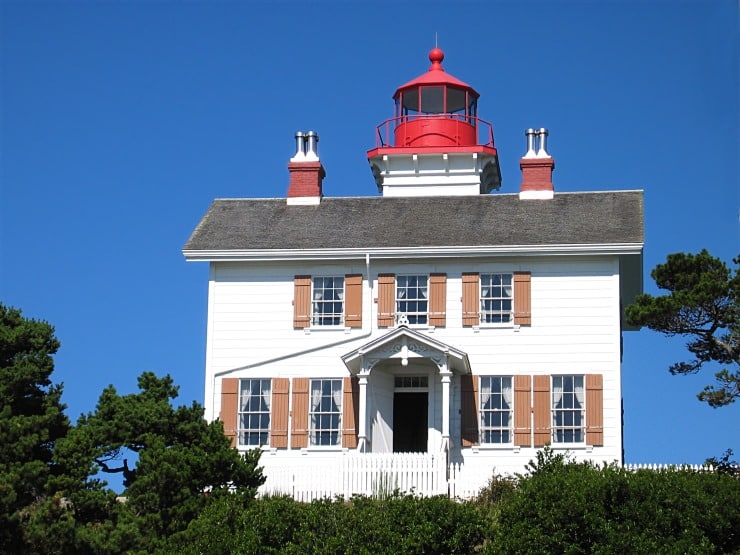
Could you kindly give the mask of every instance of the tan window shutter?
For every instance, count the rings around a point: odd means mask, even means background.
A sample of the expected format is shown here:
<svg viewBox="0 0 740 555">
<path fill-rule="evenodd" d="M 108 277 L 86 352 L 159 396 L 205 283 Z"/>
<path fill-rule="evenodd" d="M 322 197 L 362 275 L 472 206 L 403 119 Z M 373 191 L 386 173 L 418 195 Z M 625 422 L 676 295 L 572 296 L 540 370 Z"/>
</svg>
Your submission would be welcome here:
<svg viewBox="0 0 740 555">
<path fill-rule="evenodd" d="M 309 389 L 309 378 L 293 378 L 293 404 L 291 413 L 292 417 L 292 429 L 291 448 L 304 448 L 308 446 L 308 421 Z"/>
<path fill-rule="evenodd" d="M 514 324 L 523 325 L 531 325 L 531 272 L 514 272 L 513 276 L 514 284 Z"/>
<path fill-rule="evenodd" d="M 551 443 L 551 418 L 550 395 L 550 376 L 534 376 L 533 380 L 534 412 L 534 447 L 541 447 L 547 444 Z"/>
<path fill-rule="evenodd" d="M 531 377 L 527 375 L 516 375 L 514 378 L 514 445 L 526 447 L 531 446 L 532 442 L 531 435 Z"/>
<path fill-rule="evenodd" d="M 359 380 L 355 377 L 344 377 L 343 382 L 343 403 L 342 426 L 343 430 L 342 435 L 342 446 L 346 448 L 353 449 L 357 447 L 358 441 L 359 403 Z"/>
<path fill-rule="evenodd" d="M 586 374 L 586 444 L 594 446 L 601 446 L 604 444 L 603 433 L 603 376 L 600 374 Z"/>
<path fill-rule="evenodd" d="M 310 326 L 311 296 L 311 276 L 294 276 L 294 320 L 293 324 L 294 328 L 305 328 Z"/>
<path fill-rule="evenodd" d="M 223 378 L 221 384 L 221 408 L 219 417 L 223 424 L 225 435 L 230 438 L 232 447 L 236 446 L 237 427 L 238 415 L 239 378 Z"/>
<path fill-rule="evenodd" d="M 272 396 L 270 421 L 271 425 L 270 434 L 270 446 L 276 448 L 288 448 L 288 424 L 289 402 L 289 380 L 286 378 L 272 378 Z"/>
<path fill-rule="evenodd" d="M 430 298 L 429 307 L 429 324 L 435 326 L 446 326 L 446 283 L 447 279 L 446 274 L 440 273 L 434 273 L 430 275 L 430 289 L 429 294 Z"/>
<path fill-rule="evenodd" d="M 378 279 L 378 327 L 388 327 L 393 326 L 395 314 L 395 274 L 379 274 Z"/>
<path fill-rule="evenodd" d="M 345 326 L 352 328 L 362 328 L 362 275 L 359 274 L 355 275 L 345 275 Z"/>
<path fill-rule="evenodd" d="M 471 326 L 480 324 L 479 310 L 480 308 L 479 293 L 480 295 L 479 277 L 479 273 L 462 273 L 462 287 L 463 291 L 462 302 L 462 317 L 464 326 Z"/>
<path fill-rule="evenodd" d="M 479 444 L 478 411 L 478 377 L 473 375 L 461 375 L 461 430 L 462 446 L 466 447 Z"/>
</svg>

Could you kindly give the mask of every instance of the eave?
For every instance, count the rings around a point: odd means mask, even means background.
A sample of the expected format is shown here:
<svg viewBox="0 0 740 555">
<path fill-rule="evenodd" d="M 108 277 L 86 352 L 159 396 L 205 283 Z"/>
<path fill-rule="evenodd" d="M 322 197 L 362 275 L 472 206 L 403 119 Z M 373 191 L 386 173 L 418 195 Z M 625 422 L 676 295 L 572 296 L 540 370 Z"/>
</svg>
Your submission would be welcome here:
<svg viewBox="0 0 740 555">
<path fill-rule="evenodd" d="M 515 257 L 552 255 L 567 256 L 601 256 L 642 255 L 643 243 L 622 243 L 618 244 L 580 244 L 473 246 L 436 246 L 414 247 L 324 249 L 273 249 L 183 250 L 186 261 L 248 261 L 252 262 L 324 260 L 348 260 L 365 259 L 368 255 L 375 259 L 414 259 L 464 257 Z"/>
</svg>

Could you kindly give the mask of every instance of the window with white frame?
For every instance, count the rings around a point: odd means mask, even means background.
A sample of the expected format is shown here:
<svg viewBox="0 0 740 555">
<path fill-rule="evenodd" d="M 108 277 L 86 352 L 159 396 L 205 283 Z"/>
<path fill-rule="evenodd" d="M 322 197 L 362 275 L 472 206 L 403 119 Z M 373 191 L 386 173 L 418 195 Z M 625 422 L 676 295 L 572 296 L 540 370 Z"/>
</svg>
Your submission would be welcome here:
<svg viewBox="0 0 740 555">
<path fill-rule="evenodd" d="M 582 443 L 585 439 L 585 401 L 584 376 L 579 375 L 552 376 L 552 437 L 553 443 Z"/>
<path fill-rule="evenodd" d="M 480 444 L 506 444 L 512 442 L 513 400 L 512 376 L 481 376 L 479 392 L 480 400 L 479 406 L 480 410 Z"/>
<path fill-rule="evenodd" d="M 310 384 L 310 404 L 309 411 L 310 443 L 314 446 L 339 446 L 341 441 L 342 379 L 311 379 Z"/>
<path fill-rule="evenodd" d="M 344 277 L 314 277 L 312 281 L 312 317 L 311 324 L 315 326 L 337 326 L 343 324 L 344 314 Z"/>
<path fill-rule="evenodd" d="M 240 384 L 238 426 L 238 444 L 245 446 L 257 446 L 269 444 L 271 392 L 271 379 L 241 379 Z"/>
<path fill-rule="evenodd" d="M 407 319 L 408 324 L 415 325 L 424 325 L 428 323 L 428 275 L 401 275 L 396 277 L 396 314 L 399 321 L 403 318 Z"/>
<path fill-rule="evenodd" d="M 492 274 L 480 274 L 480 311 L 481 323 L 508 323 L 512 321 L 513 299 L 512 273 L 494 273 Z"/>
</svg>

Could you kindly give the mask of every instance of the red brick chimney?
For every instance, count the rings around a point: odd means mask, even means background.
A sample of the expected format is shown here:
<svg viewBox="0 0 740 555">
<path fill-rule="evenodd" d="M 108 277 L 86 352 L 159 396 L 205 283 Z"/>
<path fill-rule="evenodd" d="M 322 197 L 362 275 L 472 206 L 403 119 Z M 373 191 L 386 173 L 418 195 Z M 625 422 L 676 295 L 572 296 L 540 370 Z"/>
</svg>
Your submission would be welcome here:
<svg viewBox="0 0 740 555">
<path fill-rule="evenodd" d="M 322 196 L 322 181 L 326 174 L 317 154 L 318 135 L 312 131 L 305 133 L 298 131 L 296 135 L 296 144 L 297 148 L 295 156 L 287 163 L 290 174 L 290 182 L 287 197 L 287 203 L 293 205 L 319 204 Z"/>
<path fill-rule="evenodd" d="M 530 128 L 525 131 L 527 138 L 527 152 L 520 161 L 520 166 L 522 173 L 522 179 L 519 195 L 520 199 L 552 199 L 554 195 L 554 186 L 552 180 L 552 173 L 555 166 L 554 160 L 546 151 L 546 139 L 549 131 L 544 128 L 537 130 Z M 539 138 L 539 149 L 535 148 L 535 138 Z"/>
</svg>

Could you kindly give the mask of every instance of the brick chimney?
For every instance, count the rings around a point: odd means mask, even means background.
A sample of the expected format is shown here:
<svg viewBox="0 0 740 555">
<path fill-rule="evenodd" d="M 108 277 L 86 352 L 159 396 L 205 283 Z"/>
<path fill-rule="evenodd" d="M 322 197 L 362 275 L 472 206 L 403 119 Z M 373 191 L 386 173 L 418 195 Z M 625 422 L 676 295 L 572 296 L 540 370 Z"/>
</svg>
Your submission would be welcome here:
<svg viewBox="0 0 740 555">
<path fill-rule="evenodd" d="M 319 204 L 322 196 L 322 182 L 325 175 L 325 171 L 319 159 L 317 151 L 318 136 L 315 132 L 311 131 L 305 133 L 298 131 L 295 136 L 296 140 L 296 155 L 290 159 L 288 165 L 290 180 L 287 196 L 287 205 L 302 205 Z"/>
<path fill-rule="evenodd" d="M 547 153 L 546 144 L 548 130 L 544 128 L 537 130 L 530 128 L 525 131 L 527 138 L 527 151 L 520 161 L 520 166 L 522 173 L 522 179 L 519 196 L 520 199 L 541 199 L 545 200 L 554 198 L 554 186 L 552 180 L 552 173 L 555 166 L 554 159 Z M 538 138 L 539 145 L 534 144 Z"/>
</svg>

